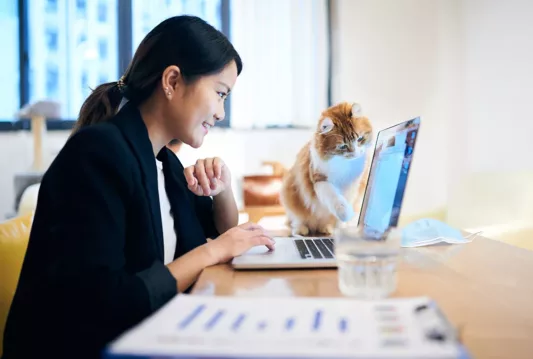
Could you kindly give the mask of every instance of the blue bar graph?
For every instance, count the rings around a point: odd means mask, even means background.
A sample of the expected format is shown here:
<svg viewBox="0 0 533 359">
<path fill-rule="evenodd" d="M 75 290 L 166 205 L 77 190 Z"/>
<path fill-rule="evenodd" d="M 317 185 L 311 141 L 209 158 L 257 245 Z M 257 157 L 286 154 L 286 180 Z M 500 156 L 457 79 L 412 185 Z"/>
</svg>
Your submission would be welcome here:
<svg viewBox="0 0 533 359">
<path fill-rule="evenodd" d="M 290 331 L 293 327 L 295 322 L 295 318 L 291 317 L 286 320 L 286 326 L 285 326 L 287 331 Z"/>
<path fill-rule="evenodd" d="M 345 333 L 347 331 L 348 327 L 347 319 L 345 318 L 341 318 L 339 322 L 339 328 L 340 332 Z"/>
<path fill-rule="evenodd" d="M 318 331 L 320 327 L 322 315 L 322 311 L 320 310 L 318 310 L 315 312 L 315 316 L 313 324 L 313 331 Z"/>
<path fill-rule="evenodd" d="M 196 307 L 178 323 L 178 328 L 182 330 L 188 328 L 194 321 L 198 319 L 207 308 L 206 304 L 201 304 Z M 219 309 L 210 316 L 204 326 L 204 330 L 208 331 L 214 328 L 217 324 L 224 316 L 225 314 L 230 315 L 232 313 L 226 313 L 224 309 Z M 323 323 L 324 312 L 321 308 L 312 313 L 313 317 L 311 323 L 311 331 L 318 332 Z M 243 313 L 236 313 L 235 319 L 229 323 L 230 327 L 229 330 L 236 331 L 241 328 L 247 317 L 247 314 Z M 294 330 L 296 324 L 297 318 L 296 316 L 288 316 L 284 322 L 284 327 L 285 331 L 289 332 Z M 338 329 L 340 333 L 347 333 L 349 330 L 349 322 L 347 317 L 341 316 L 338 320 Z M 268 327 L 268 320 L 263 320 L 256 321 L 257 331 L 262 332 Z M 203 317 L 207 317 L 206 313 Z"/>
<path fill-rule="evenodd" d="M 267 323 L 264 321 L 262 321 L 258 323 L 258 329 L 259 331 L 263 331 L 267 326 Z"/>
<path fill-rule="evenodd" d="M 238 330 L 238 329 L 244 320 L 246 316 L 246 315 L 241 313 L 237 318 L 234 323 L 233 322 L 232 328 L 234 331 Z"/>
<path fill-rule="evenodd" d="M 180 330 L 181 329 L 185 329 L 198 315 L 200 315 L 203 310 L 205 310 L 206 306 L 202 304 L 197 307 L 184 319 L 183 319 L 179 325 Z"/>
<path fill-rule="evenodd" d="M 205 329 L 208 330 L 212 329 L 216 324 L 221 317 L 223 316 L 224 312 L 223 310 L 220 310 L 215 313 L 215 314 L 206 324 Z"/>
</svg>

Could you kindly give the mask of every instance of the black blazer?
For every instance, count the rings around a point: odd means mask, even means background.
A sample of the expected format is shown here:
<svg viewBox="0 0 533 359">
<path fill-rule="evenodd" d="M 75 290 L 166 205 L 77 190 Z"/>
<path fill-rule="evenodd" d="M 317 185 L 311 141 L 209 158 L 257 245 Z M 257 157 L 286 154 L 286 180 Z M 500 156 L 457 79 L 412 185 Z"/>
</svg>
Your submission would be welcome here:
<svg viewBox="0 0 533 359">
<path fill-rule="evenodd" d="M 177 282 L 163 263 L 164 253 L 155 158 L 145 125 L 136 107 L 127 104 L 110 122 L 85 128 L 68 140 L 43 177 L 27 251 L 17 289 L 8 317 L 4 339 L 4 358 L 35 357 L 99 357 L 105 345 L 124 331 L 148 316 L 177 294 Z M 218 234 L 213 221 L 212 202 L 211 197 L 198 197 L 188 190 L 180 161 L 170 150 L 164 148 L 157 156 L 162 161 L 166 188 L 175 222 L 174 226 L 178 239 L 175 258 L 206 242 L 206 237 L 215 238 Z"/>
</svg>

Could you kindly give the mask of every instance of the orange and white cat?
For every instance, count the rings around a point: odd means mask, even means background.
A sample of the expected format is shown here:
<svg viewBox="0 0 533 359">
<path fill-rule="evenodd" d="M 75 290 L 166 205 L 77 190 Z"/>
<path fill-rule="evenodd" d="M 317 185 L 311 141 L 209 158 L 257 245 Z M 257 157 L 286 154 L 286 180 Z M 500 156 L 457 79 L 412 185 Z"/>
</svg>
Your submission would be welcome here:
<svg viewBox="0 0 533 359">
<path fill-rule="evenodd" d="M 362 115 L 360 104 L 343 102 L 329 108 L 322 113 L 316 131 L 311 139 L 298 153 L 295 163 L 285 175 L 280 195 L 280 200 L 285 209 L 293 236 L 314 234 L 331 234 L 338 220 L 346 222 L 355 217 L 354 205 L 364 192 L 368 175 L 369 159 L 368 155 L 372 140 L 373 128 L 368 118 Z"/>
</svg>

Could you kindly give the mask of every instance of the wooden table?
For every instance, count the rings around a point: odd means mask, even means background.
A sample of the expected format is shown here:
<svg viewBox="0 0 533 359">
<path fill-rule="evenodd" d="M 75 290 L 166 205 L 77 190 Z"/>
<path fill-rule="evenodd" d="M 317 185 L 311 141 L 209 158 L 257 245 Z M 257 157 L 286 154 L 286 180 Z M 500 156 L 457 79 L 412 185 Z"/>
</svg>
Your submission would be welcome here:
<svg viewBox="0 0 533 359">
<path fill-rule="evenodd" d="M 435 299 L 458 330 L 462 341 L 474 358 L 533 358 L 533 252 L 478 236 L 472 243 L 460 245 L 448 245 L 406 249 L 402 249 L 398 273 L 398 287 L 393 297 L 428 296 Z M 242 271 L 235 271 L 228 265 L 220 265 L 205 269 L 192 291 L 196 295 L 246 296 L 299 296 L 322 297 L 341 296 L 337 284 L 337 271 L 333 269 Z"/>
</svg>

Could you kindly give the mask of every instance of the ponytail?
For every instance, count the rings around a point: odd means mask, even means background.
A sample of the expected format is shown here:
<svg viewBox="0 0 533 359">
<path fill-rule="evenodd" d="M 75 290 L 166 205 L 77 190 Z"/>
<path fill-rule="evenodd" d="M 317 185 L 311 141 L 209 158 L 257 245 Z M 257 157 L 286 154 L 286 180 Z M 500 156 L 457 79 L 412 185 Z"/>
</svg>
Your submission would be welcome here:
<svg viewBox="0 0 533 359">
<path fill-rule="evenodd" d="M 83 104 L 80 111 L 79 117 L 73 129 L 71 136 L 84 127 L 95 124 L 107 121 L 116 113 L 122 99 L 122 95 L 116 81 L 102 84 L 95 88 Z"/>
</svg>

